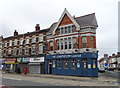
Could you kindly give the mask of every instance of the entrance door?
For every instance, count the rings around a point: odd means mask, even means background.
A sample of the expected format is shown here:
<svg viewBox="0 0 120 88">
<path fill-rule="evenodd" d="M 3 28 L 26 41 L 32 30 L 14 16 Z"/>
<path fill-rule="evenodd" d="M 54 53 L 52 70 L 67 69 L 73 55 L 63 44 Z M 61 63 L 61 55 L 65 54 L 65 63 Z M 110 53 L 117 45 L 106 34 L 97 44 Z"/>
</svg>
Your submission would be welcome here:
<svg viewBox="0 0 120 88">
<path fill-rule="evenodd" d="M 52 64 L 50 62 L 48 72 L 50 74 L 52 74 Z"/>
</svg>

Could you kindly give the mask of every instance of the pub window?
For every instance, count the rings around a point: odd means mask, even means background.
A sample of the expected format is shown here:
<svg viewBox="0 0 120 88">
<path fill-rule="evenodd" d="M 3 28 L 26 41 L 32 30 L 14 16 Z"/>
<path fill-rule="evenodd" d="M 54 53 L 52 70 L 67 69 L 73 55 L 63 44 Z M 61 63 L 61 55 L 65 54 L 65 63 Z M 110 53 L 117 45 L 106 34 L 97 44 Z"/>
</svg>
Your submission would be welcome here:
<svg viewBox="0 0 120 88">
<path fill-rule="evenodd" d="M 61 66 L 62 62 L 61 64 L 61 59 L 58 59 L 57 62 L 57 68 L 61 68 L 62 64 Z"/>
<path fill-rule="evenodd" d="M 84 58 L 82 60 L 82 68 L 85 69 L 87 68 L 87 60 L 88 59 Z"/>
<path fill-rule="evenodd" d="M 71 26 L 68 26 L 68 33 L 71 33 Z"/>
<path fill-rule="evenodd" d="M 96 68 L 96 59 L 93 59 L 93 66 L 91 67 Z"/>
<path fill-rule="evenodd" d="M 65 59 L 64 62 L 64 68 L 67 69 L 68 69 L 68 59 Z"/>
<path fill-rule="evenodd" d="M 76 48 L 76 38 L 73 38 L 73 48 Z"/>
<path fill-rule="evenodd" d="M 82 48 L 87 48 L 87 41 L 86 36 L 83 36 L 82 39 Z"/>
<path fill-rule="evenodd" d="M 63 43 L 61 43 L 61 51 L 63 48 Z"/>
<path fill-rule="evenodd" d="M 65 43 L 65 49 L 67 49 L 67 40 Z"/>
<path fill-rule="evenodd" d="M 71 68 L 74 69 L 76 68 L 76 59 L 71 59 Z"/>
<path fill-rule="evenodd" d="M 71 41 L 69 41 L 69 49 L 71 49 Z"/>
<path fill-rule="evenodd" d="M 25 50 L 25 54 L 28 55 L 29 53 L 29 48 L 26 47 Z"/>
<path fill-rule="evenodd" d="M 65 34 L 67 34 L 67 27 L 65 27 Z"/>
</svg>

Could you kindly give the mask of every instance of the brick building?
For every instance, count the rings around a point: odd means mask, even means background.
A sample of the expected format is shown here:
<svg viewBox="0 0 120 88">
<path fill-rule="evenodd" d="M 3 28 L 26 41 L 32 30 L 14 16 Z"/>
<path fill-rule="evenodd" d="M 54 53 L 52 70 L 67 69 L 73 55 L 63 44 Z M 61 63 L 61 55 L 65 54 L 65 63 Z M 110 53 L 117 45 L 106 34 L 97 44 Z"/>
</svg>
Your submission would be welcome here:
<svg viewBox="0 0 120 88">
<path fill-rule="evenodd" d="M 26 67 L 27 67 L 29 72 L 31 73 L 35 72 L 33 73 L 45 73 L 43 72 L 44 70 L 44 54 L 45 52 L 44 47 L 46 35 L 46 33 L 48 30 L 49 29 L 40 30 L 39 24 L 38 23 L 35 27 L 35 31 L 31 32 L 29 32 L 22 34 L 18 34 L 18 33 L 15 29 L 14 35 L 3 39 L 3 43 L 2 41 L 3 47 L 3 57 L 5 60 L 6 68 L 11 72 L 15 72 L 19 68 L 20 68 L 22 72 L 25 66 Z"/>
<path fill-rule="evenodd" d="M 97 63 L 98 52 L 96 49 L 96 30 L 98 26 L 95 15 L 95 13 L 90 14 L 78 17 L 72 16 L 71 16 L 69 12 L 65 9 L 60 18 L 58 22 L 53 23 L 53 24 L 47 34 L 47 46 L 48 44 L 46 59 L 45 58 L 46 68 L 46 73 L 49 74 L 54 74 L 69 75 L 88 76 L 98 76 L 98 72 Z"/>
</svg>

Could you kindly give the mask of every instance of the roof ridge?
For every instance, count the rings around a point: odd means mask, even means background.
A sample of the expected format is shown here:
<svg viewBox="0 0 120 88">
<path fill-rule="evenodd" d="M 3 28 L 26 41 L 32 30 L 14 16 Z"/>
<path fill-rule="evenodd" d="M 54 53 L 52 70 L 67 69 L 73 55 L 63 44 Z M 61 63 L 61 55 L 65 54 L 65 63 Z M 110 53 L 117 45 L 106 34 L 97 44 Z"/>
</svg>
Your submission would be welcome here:
<svg viewBox="0 0 120 88">
<path fill-rule="evenodd" d="M 91 14 L 82 15 L 84 16 L 75 17 L 75 19 L 87 16 L 95 14 L 96 13 L 89 13 Z"/>
</svg>

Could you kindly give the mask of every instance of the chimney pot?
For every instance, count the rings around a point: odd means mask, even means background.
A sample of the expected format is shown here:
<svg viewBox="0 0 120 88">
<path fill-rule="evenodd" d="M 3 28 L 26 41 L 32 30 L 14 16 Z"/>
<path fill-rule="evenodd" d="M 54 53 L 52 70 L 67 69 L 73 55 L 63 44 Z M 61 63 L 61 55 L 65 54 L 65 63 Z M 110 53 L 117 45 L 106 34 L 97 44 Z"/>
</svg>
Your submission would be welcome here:
<svg viewBox="0 0 120 88">
<path fill-rule="evenodd" d="M 17 36 L 18 34 L 18 33 L 15 29 L 14 36 Z"/>
<path fill-rule="evenodd" d="M 35 27 L 36 31 L 39 31 L 40 29 L 39 23 L 38 25 L 37 23 Z"/>
</svg>

